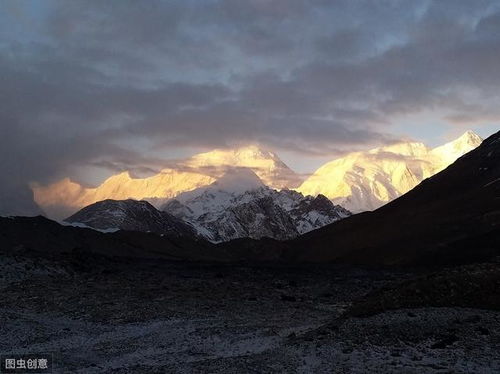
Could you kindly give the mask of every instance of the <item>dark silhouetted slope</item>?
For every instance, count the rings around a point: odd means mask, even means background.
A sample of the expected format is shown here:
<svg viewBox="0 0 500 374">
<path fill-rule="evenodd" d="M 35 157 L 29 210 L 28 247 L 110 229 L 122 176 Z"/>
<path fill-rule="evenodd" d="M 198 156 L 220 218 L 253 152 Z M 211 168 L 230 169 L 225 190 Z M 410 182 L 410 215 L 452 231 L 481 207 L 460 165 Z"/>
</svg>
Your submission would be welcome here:
<svg viewBox="0 0 500 374">
<path fill-rule="evenodd" d="M 500 253 L 500 131 L 485 140 L 481 146 L 460 158 L 446 169 L 423 182 L 405 195 L 377 210 L 356 215 L 301 236 L 292 242 L 293 249 L 288 252 L 288 260 L 321 262 L 330 261 L 348 263 L 394 265 L 417 264 L 444 264 L 463 263 L 485 259 Z"/>
</svg>

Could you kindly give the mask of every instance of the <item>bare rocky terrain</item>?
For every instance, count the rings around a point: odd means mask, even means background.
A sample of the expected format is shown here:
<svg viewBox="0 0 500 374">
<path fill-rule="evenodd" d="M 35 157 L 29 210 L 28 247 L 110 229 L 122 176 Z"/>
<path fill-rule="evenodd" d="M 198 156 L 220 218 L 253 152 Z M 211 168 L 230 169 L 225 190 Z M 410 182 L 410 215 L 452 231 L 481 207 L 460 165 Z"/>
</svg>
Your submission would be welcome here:
<svg viewBox="0 0 500 374">
<path fill-rule="evenodd" d="M 484 274 L 495 283 L 500 272 L 498 264 L 474 265 L 461 270 L 429 272 L 350 268 L 337 266 L 289 267 L 270 265 L 194 263 L 120 258 L 105 258 L 94 254 L 78 252 L 54 256 L 23 250 L 3 252 L 0 257 L 0 292 L 2 296 L 0 307 L 0 352 L 5 353 L 25 353 L 52 352 L 57 373 L 312 373 L 498 373 L 500 369 L 500 313 L 494 301 L 480 309 L 473 306 L 474 300 L 467 297 L 460 307 L 450 299 L 441 302 L 438 295 L 451 293 L 443 289 L 419 304 L 414 302 L 408 289 L 418 290 L 426 280 L 437 278 L 453 287 L 446 274 Z"/>
</svg>

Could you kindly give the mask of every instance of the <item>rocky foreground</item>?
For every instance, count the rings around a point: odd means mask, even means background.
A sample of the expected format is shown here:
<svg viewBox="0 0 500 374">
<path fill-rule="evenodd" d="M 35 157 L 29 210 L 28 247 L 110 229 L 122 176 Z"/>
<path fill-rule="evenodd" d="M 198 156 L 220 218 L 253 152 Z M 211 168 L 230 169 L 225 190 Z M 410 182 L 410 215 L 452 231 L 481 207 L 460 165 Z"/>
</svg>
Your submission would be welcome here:
<svg viewBox="0 0 500 374">
<path fill-rule="evenodd" d="M 242 265 L 203 264 L 102 257 L 79 251 L 53 258 L 21 249 L 15 252 L 5 252 L 0 255 L 0 337 L 0 350 L 3 354 L 53 352 L 56 373 L 207 373 L 331 372 L 336 373 L 498 373 L 500 369 L 500 315 L 498 297 L 500 286 L 500 265 L 492 263 L 431 272 L 354 269 L 342 267 L 291 268 Z M 488 284 L 483 294 L 491 295 L 487 302 L 479 303 L 477 293 Z"/>
</svg>

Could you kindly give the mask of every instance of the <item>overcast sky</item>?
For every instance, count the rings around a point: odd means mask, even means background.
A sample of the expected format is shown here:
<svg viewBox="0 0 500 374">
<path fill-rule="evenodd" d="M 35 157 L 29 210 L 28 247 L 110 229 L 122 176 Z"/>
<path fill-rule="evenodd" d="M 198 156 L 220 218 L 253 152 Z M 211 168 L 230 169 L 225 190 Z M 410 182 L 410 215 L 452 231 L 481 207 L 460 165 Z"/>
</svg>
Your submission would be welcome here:
<svg viewBox="0 0 500 374">
<path fill-rule="evenodd" d="M 410 138 L 437 145 L 471 128 L 484 137 L 498 129 L 500 120 L 500 1 L 473 0 L 426 1 L 226 0 L 135 1 L 1 0 L 0 11 L 0 204 L 30 195 L 24 187 L 31 182 L 49 183 L 67 176 L 90 184 L 117 170 L 159 169 L 166 158 L 181 157 L 215 148 L 256 142 L 277 152 L 294 169 L 305 173 L 346 151 L 370 147 Z"/>
</svg>

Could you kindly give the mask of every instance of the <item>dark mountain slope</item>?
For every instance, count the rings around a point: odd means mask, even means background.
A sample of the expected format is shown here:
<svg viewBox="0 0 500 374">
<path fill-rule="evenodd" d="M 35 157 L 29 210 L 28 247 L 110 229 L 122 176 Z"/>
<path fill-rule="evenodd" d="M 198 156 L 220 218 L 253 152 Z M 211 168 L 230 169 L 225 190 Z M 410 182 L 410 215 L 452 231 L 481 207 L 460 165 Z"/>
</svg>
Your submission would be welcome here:
<svg viewBox="0 0 500 374">
<path fill-rule="evenodd" d="M 178 261 L 253 262 L 259 262 L 278 261 L 282 256 L 282 251 L 286 248 L 285 243 L 269 239 L 255 240 L 235 240 L 232 245 L 216 245 L 201 238 L 180 237 L 133 231 L 122 230 L 111 233 L 103 233 L 93 229 L 61 225 L 42 216 L 36 217 L 0 217 L 0 256 L 4 253 L 18 254 L 31 253 L 42 255 L 47 255 L 54 258 L 68 254 L 77 254 L 84 259 L 92 254 L 109 257 L 154 258 Z"/>
<path fill-rule="evenodd" d="M 442 264 L 465 263 L 471 261 L 479 261 L 500 253 L 500 131 L 485 140 L 481 146 L 462 157 L 442 172 L 424 181 L 414 189 L 396 200 L 375 211 L 359 214 L 306 234 L 291 242 L 293 249 L 287 252 L 288 260 L 321 262 L 330 261 L 375 265 Z"/>
<path fill-rule="evenodd" d="M 36 217 L 0 217 L 0 252 L 35 252 L 52 254 L 78 252 L 90 252 L 107 256 L 142 257 L 146 258 L 157 257 L 174 260 L 179 259 L 188 260 L 192 259 L 207 260 L 218 259 L 217 254 L 212 244 L 200 239 L 193 239 L 182 237 L 176 237 L 160 236 L 156 234 L 130 231 L 120 231 L 113 233 L 102 233 L 92 229 L 67 226 L 63 226 L 42 216 Z"/>
<path fill-rule="evenodd" d="M 167 235 L 171 237 L 187 237 L 196 238 L 196 232 L 192 226 L 166 212 L 159 211 L 147 201 L 139 201 L 130 199 L 126 200 L 114 200 L 108 199 L 90 205 L 82 209 L 70 217 L 66 218 L 65 221 L 71 223 L 79 223 L 94 228 L 103 230 L 113 228 L 124 230 L 134 231 L 151 232 L 159 234 Z"/>
</svg>

